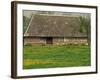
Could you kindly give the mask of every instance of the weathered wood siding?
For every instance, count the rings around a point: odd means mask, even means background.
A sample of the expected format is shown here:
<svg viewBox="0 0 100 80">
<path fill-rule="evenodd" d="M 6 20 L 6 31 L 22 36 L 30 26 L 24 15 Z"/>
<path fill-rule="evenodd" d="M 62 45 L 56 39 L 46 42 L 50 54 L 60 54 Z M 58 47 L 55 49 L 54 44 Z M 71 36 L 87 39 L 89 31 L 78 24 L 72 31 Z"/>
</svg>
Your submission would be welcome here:
<svg viewBox="0 0 100 80">
<path fill-rule="evenodd" d="M 46 44 L 45 40 L 41 38 L 35 38 L 37 37 L 33 38 L 24 38 L 24 45 L 27 44 Z"/>
<path fill-rule="evenodd" d="M 87 39 L 85 38 L 65 38 L 61 37 L 63 38 L 53 38 L 53 43 L 54 45 L 58 45 L 71 44 L 84 44 L 88 45 Z M 36 38 L 37 37 L 33 38 L 35 37 L 31 38 L 24 38 L 24 44 L 46 44 L 46 38 L 38 38 L 40 37 Z"/>
<path fill-rule="evenodd" d="M 83 38 L 53 38 L 53 44 L 61 45 L 62 43 L 62 45 L 65 44 L 84 44 L 88 45 L 87 39 L 85 38 L 81 39 Z"/>
</svg>

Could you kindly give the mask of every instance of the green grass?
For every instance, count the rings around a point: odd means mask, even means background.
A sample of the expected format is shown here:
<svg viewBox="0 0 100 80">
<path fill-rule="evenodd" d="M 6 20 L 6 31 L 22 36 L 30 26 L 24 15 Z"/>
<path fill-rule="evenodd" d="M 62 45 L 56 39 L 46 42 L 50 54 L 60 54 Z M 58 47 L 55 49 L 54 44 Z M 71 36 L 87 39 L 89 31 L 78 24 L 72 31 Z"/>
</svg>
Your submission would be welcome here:
<svg viewBox="0 0 100 80">
<path fill-rule="evenodd" d="M 24 58 L 23 64 L 23 68 L 26 69 L 41 68 L 47 68 L 62 67 L 66 67 L 81 66 L 87 66 L 91 65 L 90 62 L 90 50 L 89 46 L 81 45 L 69 45 L 63 46 L 47 45 L 44 46 L 40 45 L 26 45 L 28 46 L 24 46 L 24 53 L 23 60 Z"/>
</svg>

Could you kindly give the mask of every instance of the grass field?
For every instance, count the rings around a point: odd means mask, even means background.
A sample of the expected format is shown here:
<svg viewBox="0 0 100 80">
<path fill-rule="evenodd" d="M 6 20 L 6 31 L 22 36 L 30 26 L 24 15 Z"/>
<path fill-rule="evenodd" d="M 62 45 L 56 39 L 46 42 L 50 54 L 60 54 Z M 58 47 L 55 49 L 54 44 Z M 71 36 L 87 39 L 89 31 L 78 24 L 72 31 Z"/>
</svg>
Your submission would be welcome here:
<svg viewBox="0 0 100 80">
<path fill-rule="evenodd" d="M 90 62 L 90 50 L 89 46 L 81 45 L 71 45 L 61 46 L 47 45 L 43 46 L 41 45 L 37 45 L 31 46 L 33 45 L 26 45 L 28 46 L 24 46 L 24 53 L 23 60 L 24 58 L 23 64 L 23 68 L 26 69 L 41 68 L 47 68 L 62 67 L 66 67 L 81 66 L 86 66 L 91 65 Z"/>
</svg>

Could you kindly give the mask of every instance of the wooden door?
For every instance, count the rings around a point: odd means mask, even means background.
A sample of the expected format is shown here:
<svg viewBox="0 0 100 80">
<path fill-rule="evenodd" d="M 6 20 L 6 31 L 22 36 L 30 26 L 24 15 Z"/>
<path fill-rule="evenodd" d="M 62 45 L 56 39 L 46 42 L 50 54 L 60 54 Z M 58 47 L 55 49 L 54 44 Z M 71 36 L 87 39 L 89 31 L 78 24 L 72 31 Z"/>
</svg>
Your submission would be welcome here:
<svg viewBox="0 0 100 80">
<path fill-rule="evenodd" d="M 53 38 L 51 37 L 47 37 L 46 40 L 47 45 L 48 44 L 52 44 L 53 42 Z"/>
</svg>

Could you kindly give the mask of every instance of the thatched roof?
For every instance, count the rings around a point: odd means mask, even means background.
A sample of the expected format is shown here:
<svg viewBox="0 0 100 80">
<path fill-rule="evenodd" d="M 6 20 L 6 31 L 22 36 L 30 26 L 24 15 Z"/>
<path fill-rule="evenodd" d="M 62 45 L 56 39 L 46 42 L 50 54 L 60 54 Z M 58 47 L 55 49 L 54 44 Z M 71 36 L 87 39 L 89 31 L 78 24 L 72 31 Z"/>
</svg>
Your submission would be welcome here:
<svg viewBox="0 0 100 80">
<path fill-rule="evenodd" d="M 33 15 L 31 20 L 30 21 L 29 25 L 24 35 L 24 36 L 28 36 L 41 37 L 85 37 L 88 35 L 85 33 L 81 33 L 80 30 L 80 20 L 78 16 L 66 16 L 68 15 L 64 16 L 58 15 L 59 16 L 55 15 Z"/>
</svg>

